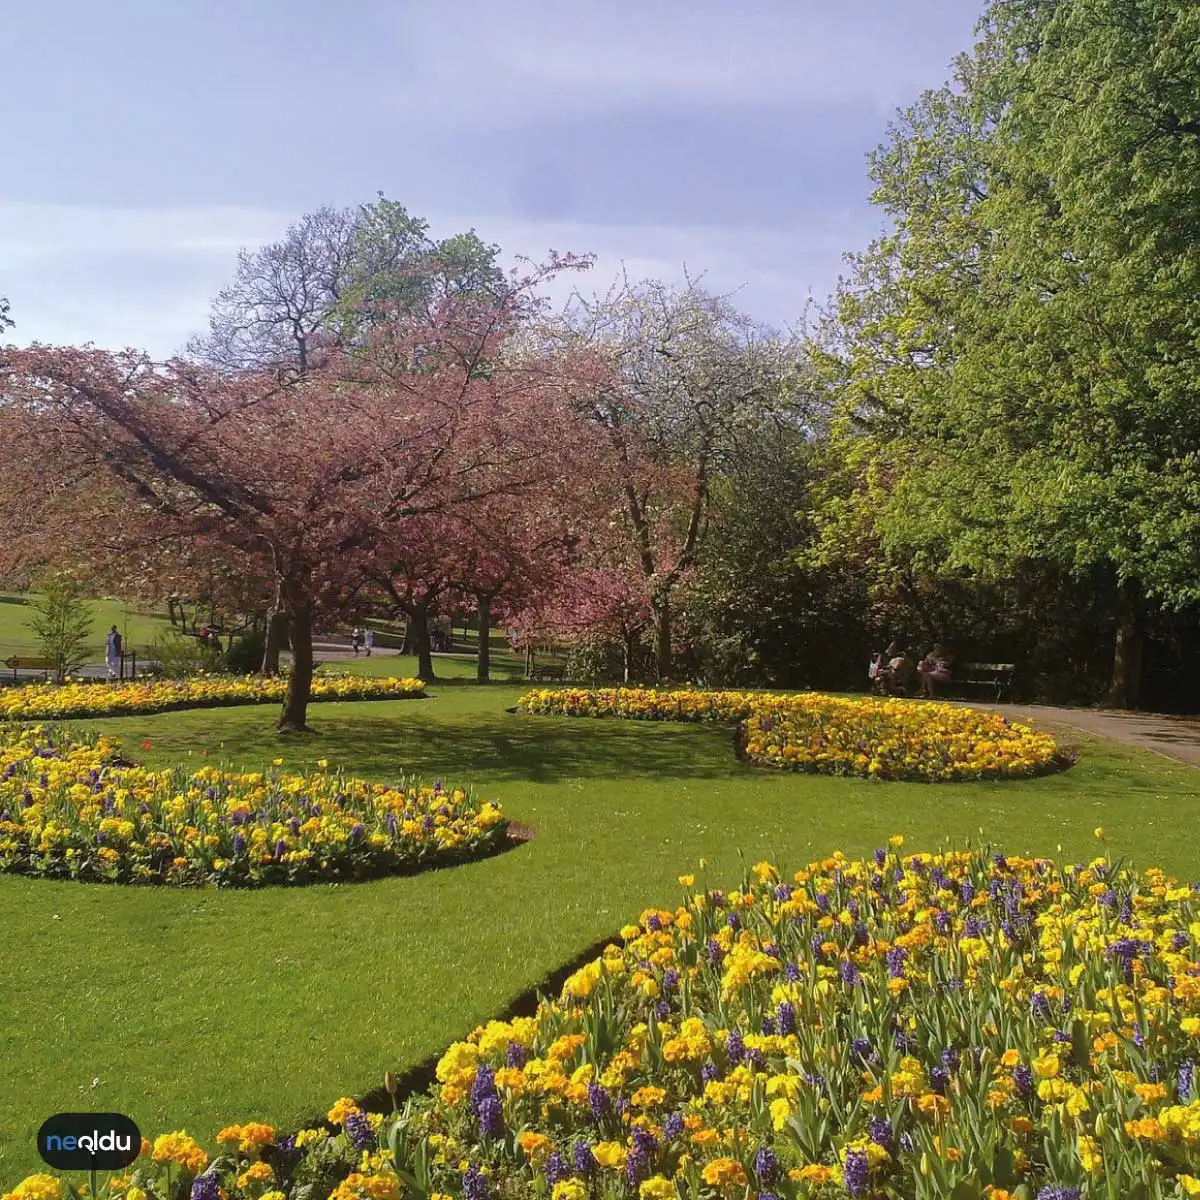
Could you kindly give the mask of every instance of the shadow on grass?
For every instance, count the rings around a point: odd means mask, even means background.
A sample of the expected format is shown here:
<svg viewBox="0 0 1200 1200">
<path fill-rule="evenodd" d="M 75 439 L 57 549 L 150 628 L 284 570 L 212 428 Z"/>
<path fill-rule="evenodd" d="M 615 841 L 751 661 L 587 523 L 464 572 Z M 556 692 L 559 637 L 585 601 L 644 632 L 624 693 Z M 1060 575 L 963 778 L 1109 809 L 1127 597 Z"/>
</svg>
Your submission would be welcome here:
<svg viewBox="0 0 1200 1200">
<path fill-rule="evenodd" d="M 327 756 L 354 774 L 395 781 L 399 776 L 427 782 L 440 778 L 448 784 L 484 777 L 491 781 L 550 783 L 579 778 L 726 778 L 744 771 L 729 752 L 727 731 L 722 728 L 519 716 L 473 712 L 436 711 L 423 705 L 404 706 L 403 717 L 377 717 L 368 712 L 356 717 L 310 711 L 310 732 L 283 734 L 227 722 L 194 728 L 176 728 L 163 742 L 173 755 L 198 750 L 235 769 L 253 766 L 285 746 L 296 762 Z"/>
</svg>

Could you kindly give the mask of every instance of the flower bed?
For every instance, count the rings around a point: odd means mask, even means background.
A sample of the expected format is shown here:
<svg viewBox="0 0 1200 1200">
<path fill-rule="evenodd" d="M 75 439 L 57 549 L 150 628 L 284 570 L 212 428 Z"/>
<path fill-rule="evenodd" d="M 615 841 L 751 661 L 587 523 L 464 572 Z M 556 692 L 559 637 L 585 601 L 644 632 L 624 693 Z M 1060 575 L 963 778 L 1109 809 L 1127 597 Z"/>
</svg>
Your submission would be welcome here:
<svg viewBox="0 0 1200 1200">
<path fill-rule="evenodd" d="M 117 742 L 109 737 L 90 741 L 44 726 L 9 731 L 0 743 L 0 871 L 86 881 L 191 886 L 255 886 L 358 879 L 408 871 L 427 865 L 477 858 L 500 848 L 508 828 L 497 805 L 479 802 L 462 790 L 372 783 L 322 769 L 306 776 L 278 771 L 235 773 L 207 766 L 197 770 L 154 771 L 117 764 Z"/>
<path fill-rule="evenodd" d="M 1151 869 L 1140 875 L 1099 858 L 1086 866 L 967 853 L 903 855 L 896 837 L 890 849 L 862 862 L 836 854 L 785 879 L 767 862 L 727 895 L 682 876 L 683 902 L 675 909 L 649 909 L 599 958 L 568 979 L 558 1001 L 543 1001 L 534 1017 L 483 1026 L 441 1057 L 436 1087 L 385 1118 L 343 1098 L 328 1114 L 329 1125 L 285 1137 L 266 1125 L 229 1126 L 214 1159 L 183 1132 L 158 1137 L 114 1190 L 131 1200 L 153 1197 L 388 1200 L 411 1196 L 487 1200 L 687 1197 L 708 1200 L 866 1197 L 875 1200 L 1078 1200 L 1200 1195 L 1200 895 Z M 41 1175 L 10 1195 L 55 1200 L 55 1181 Z"/>
<path fill-rule="evenodd" d="M 0 721 L 32 721 L 82 719 L 172 711 L 192 708 L 233 706 L 283 701 L 288 681 L 278 676 L 198 676 L 178 681 L 167 680 L 55 684 L 43 682 L 0 690 Z M 345 675 L 323 675 L 312 679 L 312 701 L 380 700 L 418 698 L 425 696 L 423 680 L 404 678 L 374 678 Z"/>
<path fill-rule="evenodd" d="M 608 716 L 643 720 L 738 721 L 737 747 L 755 765 L 813 772 L 901 780 L 938 781 L 1026 777 L 1051 769 L 1059 755 L 1053 737 L 1010 722 L 998 714 L 945 704 L 872 698 L 842 698 L 814 693 L 779 695 L 758 693 L 616 689 L 548 689 L 526 693 L 518 700 L 517 711 L 541 715 Z"/>
</svg>

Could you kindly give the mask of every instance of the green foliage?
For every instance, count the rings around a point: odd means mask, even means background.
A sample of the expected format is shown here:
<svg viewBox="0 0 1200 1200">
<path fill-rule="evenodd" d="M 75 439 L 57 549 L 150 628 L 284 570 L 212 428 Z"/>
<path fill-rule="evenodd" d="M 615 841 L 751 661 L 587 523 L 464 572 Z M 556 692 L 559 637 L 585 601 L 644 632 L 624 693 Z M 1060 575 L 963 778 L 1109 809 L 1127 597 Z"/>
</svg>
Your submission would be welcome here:
<svg viewBox="0 0 1200 1200">
<path fill-rule="evenodd" d="M 164 629 L 156 635 L 149 649 L 150 658 L 157 664 L 154 673 L 170 679 L 183 679 L 202 672 L 214 672 L 221 669 L 221 653 L 201 643 L 199 639 L 175 629 Z"/>
<path fill-rule="evenodd" d="M 236 637 L 221 659 L 224 669 L 234 674 L 253 674 L 261 671 L 266 640 L 265 632 L 250 630 Z"/>
<path fill-rule="evenodd" d="M 59 682 L 71 670 L 82 664 L 92 630 L 92 610 L 78 583 L 69 577 L 60 575 L 49 580 L 32 604 L 29 625 L 38 642 L 39 655 L 52 662 Z"/>
<path fill-rule="evenodd" d="M 1194 53 L 1200 12 L 1184 0 L 992 0 L 980 27 L 980 44 L 957 63 L 955 85 L 926 95 L 903 115 L 871 162 L 876 196 L 895 228 L 854 260 L 855 274 L 820 333 L 814 360 L 842 399 L 834 436 L 841 459 L 822 516 L 825 547 L 832 554 L 866 535 L 890 570 L 967 571 L 1000 582 L 1022 561 L 1048 562 L 1081 582 L 1098 573 L 1117 578 L 1123 636 L 1135 636 L 1128 607 L 1143 596 L 1159 609 L 1183 608 L 1200 598 L 1200 416 L 1193 399 L 1200 363 L 1200 65 Z"/>
</svg>

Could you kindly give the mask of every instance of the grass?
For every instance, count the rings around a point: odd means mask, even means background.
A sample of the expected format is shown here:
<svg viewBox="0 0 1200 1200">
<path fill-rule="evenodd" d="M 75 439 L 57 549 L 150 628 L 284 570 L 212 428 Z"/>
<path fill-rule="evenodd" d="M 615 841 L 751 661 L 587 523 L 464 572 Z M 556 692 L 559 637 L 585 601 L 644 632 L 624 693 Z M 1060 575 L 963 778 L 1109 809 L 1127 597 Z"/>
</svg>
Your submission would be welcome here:
<svg viewBox="0 0 1200 1200">
<path fill-rule="evenodd" d="M 507 712 L 520 688 L 501 684 L 484 688 L 446 682 L 425 701 L 314 705 L 314 735 L 276 735 L 263 709 L 208 710 L 96 722 L 152 766 L 207 756 L 251 767 L 277 755 L 299 768 L 321 757 L 382 780 L 408 772 L 472 785 L 537 832 L 531 844 L 483 862 L 401 879 L 256 893 L 120 889 L 0 876 L 0 957 L 4 973 L 0 1051 L 0 1184 L 9 1186 L 37 1164 L 32 1144 L 38 1124 L 55 1111 L 125 1111 L 148 1133 L 181 1127 L 208 1142 L 223 1124 L 257 1118 L 295 1127 L 340 1097 L 370 1091 L 388 1069 L 402 1071 L 437 1051 L 648 905 L 678 901 L 677 875 L 707 858 L 711 877 L 726 885 L 741 875 L 741 862 L 770 856 L 792 866 L 837 849 L 863 855 L 898 831 L 912 850 L 986 834 L 1012 852 L 1095 856 L 1094 826 L 1106 825 L 1113 850 L 1187 878 L 1200 850 L 1195 770 L 1079 735 L 1083 761 L 1064 774 L 1020 782 L 931 785 L 883 783 L 752 771 L 733 759 L 731 730 L 716 727 L 519 716 Z"/>
<path fill-rule="evenodd" d="M 156 635 L 171 627 L 166 616 L 142 612 L 118 600 L 90 600 L 93 616 L 91 639 L 85 658 L 90 662 L 103 662 L 105 640 L 110 627 L 115 624 L 125 640 L 128 649 L 143 657 L 148 654 L 152 642 Z M 29 625 L 35 613 L 32 607 L 36 594 L 0 594 L 0 661 L 16 655 L 37 655 L 39 651 L 38 639 Z"/>
</svg>

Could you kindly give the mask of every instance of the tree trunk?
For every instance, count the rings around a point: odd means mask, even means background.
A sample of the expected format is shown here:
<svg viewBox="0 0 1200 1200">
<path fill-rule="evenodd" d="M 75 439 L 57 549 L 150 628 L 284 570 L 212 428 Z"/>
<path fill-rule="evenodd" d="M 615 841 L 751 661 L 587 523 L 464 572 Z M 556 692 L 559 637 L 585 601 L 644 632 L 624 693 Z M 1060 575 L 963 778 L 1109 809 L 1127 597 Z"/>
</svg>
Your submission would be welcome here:
<svg viewBox="0 0 1200 1200">
<path fill-rule="evenodd" d="M 261 670 L 264 675 L 274 676 L 279 674 L 280 653 L 284 643 L 287 630 L 288 619 L 286 613 L 275 608 L 268 616 L 263 658 Z"/>
<path fill-rule="evenodd" d="M 1136 709 L 1139 697 L 1143 650 L 1143 635 L 1139 623 L 1138 605 L 1141 590 L 1135 580 L 1126 580 L 1121 587 L 1114 647 L 1113 670 L 1107 701 L 1109 708 Z"/>
<path fill-rule="evenodd" d="M 477 682 L 486 683 L 490 681 L 490 665 L 491 595 L 479 595 L 477 599 L 478 611 L 478 641 Z"/>
<path fill-rule="evenodd" d="M 659 683 L 665 682 L 669 679 L 671 671 L 671 641 L 672 627 L 670 601 L 663 597 L 654 606 L 654 622 L 656 669 Z"/>
<path fill-rule="evenodd" d="M 304 598 L 290 603 L 290 635 L 293 663 L 283 708 L 277 727 L 280 731 L 297 732 L 307 731 L 307 707 L 310 699 L 313 670 L 312 616 L 308 599 Z"/>
<path fill-rule="evenodd" d="M 413 631 L 413 636 L 418 663 L 418 677 L 427 682 L 433 682 L 436 678 L 433 666 L 428 611 L 428 606 L 413 606 L 409 613 L 409 626 Z"/>
<path fill-rule="evenodd" d="M 415 655 L 417 652 L 417 641 L 415 629 L 415 621 L 410 615 L 406 615 L 404 639 L 400 651 L 402 655 Z"/>
</svg>

